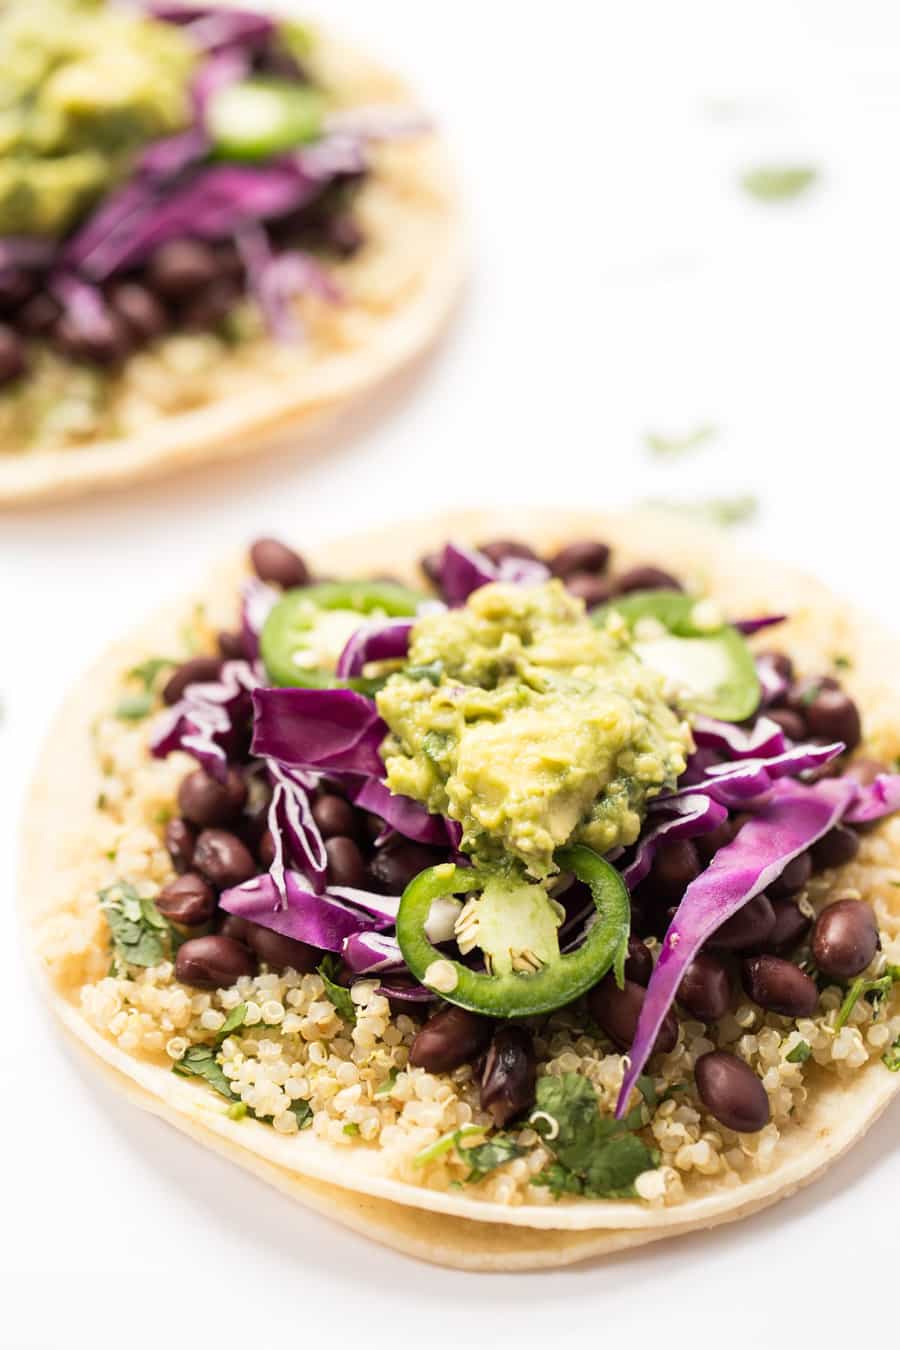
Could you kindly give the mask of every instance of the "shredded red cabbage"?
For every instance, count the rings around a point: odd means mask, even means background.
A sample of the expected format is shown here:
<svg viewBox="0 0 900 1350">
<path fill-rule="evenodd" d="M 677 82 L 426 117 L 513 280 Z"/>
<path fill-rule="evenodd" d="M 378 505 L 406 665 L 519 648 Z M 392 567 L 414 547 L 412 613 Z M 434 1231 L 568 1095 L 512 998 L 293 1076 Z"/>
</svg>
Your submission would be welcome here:
<svg viewBox="0 0 900 1350">
<path fill-rule="evenodd" d="M 276 22 L 264 14 L 250 10 L 226 8 L 217 5 L 203 6 L 188 6 L 156 0 L 147 6 L 149 13 L 157 19 L 183 26 L 191 41 L 202 50 L 213 51 L 232 44 L 256 45 L 269 39 L 276 29 Z"/>
<path fill-rule="evenodd" d="M 252 222 L 239 231 L 236 242 L 244 263 L 251 292 L 255 297 L 271 335 L 285 343 L 300 341 L 304 330 L 291 302 L 303 294 L 311 294 L 335 304 L 341 302 L 342 294 L 331 281 L 326 271 L 314 257 L 298 250 L 290 250 L 277 255 L 272 251 L 266 232 L 257 222 Z"/>
<path fill-rule="evenodd" d="M 741 633 L 748 636 L 772 626 L 778 625 L 786 621 L 788 617 L 786 614 L 776 614 L 755 618 L 735 621 L 732 625 Z"/>
<path fill-rule="evenodd" d="M 406 969 L 405 962 L 396 938 L 389 934 L 374 932 L 352 934 L 345 940 L 342 950 L 342 957 L 348 968 L 356 974 L 363 975 L 392 971 L 401 971 Z"/>
<path fill-rule="evenodd" d="M 847 822 L 853 824 L 869 823 L 879 819 L 900 809 L 900 774 L 880 773 L 869 785 L 859 785 L 855 800 L 845 816 Z"/>
<path fill-rule="evenodd" d="M 538 584 L 551 576 L 550 570 L 542 563 L 532 559 L 509 557 L 496 564 L 486 555 L 477 550 L 450 542 L 445 547 L 439 569 L 440 586 L 447 603 L 453 607 L 462 605 L 473 591 L 484 585 L 497 581 L 526 585 Z"/>
<path fill-rule="evenodd" d="M 299 771 L 269 760 L 265 763 L 273 786 L 273 793 L 266 822 L 274 843 L 274 859 L 269 870 L 279 893 L 284 899 L 286 892 L 285 871 L 286 849 L 295 864 L 302 867 L 316 892 L 322 892 L 327 872 L 328 860 L 323 838 L 312 812 L 309 794 L 316 784 L 316 775 L 304 775 Z"/>
<path fill-rule="evenodd" d="M 322 772 L 349 772 L 380 777 L 384 768 L 377 749 L 388 732 L 372 701 L 350 689 L 322 690 L 299 688 L 256 688 L 253 693 L 254 721 L 252 752 L 262 757 L 275 759 L 283 763 Z"/>
<path fill-rule="evenodd" d="M 740 829 L 733 842 L 717 852 L 708 868 L 688 886 L 663 942 L 660 955 L 647 988 L 616 1109 L 617 1119 L 626 1113 L 631 1091 L 647 1062 L 664 1019 L 675 998 L 685 970 L 706 941 L 733 914 L 779 876 L 790 861 L 804 851 L 842 819 L 854 799 L 857 785 L 846 779 L 830 779 L 808 787 L 796 782 L 777 783 L 772 789 L 772 801 Z"/>
<path fill-rule="evenodd" d="M 244 651 L 248 659 L 255 661 L 259 658 L 259 640 L 261 631 L 269 613 L 280 596 L 280 592 L 275 588 L 252 576 L 244 579 L 241 585 L 241 634 Z"/>
<path fill-rule="evenodd" d="M 342 902 L 329 891 L 317 895 L 308 889 L 306 877 L 287 869 L 284 874 L 284 893 L 280 892 L 273 878 L 267 873 L 223 892 L 219 902 L 222 909 L 289 937 L 326 951 L 340 952 L 346 939 L 354 934 L 378 927 L 377 921 Z"/>
<path fill-rule="evenodd" d="M 218 681 L 190 684 L 180 701 L 162 715 L 151 736 L 150 747 L 153 756 L 162 758 L 178 749 L 192 756 L 208 773 L 219 781 L 224 781 L 227 773 L 229 756 L 233 751 L 241 729 L 246 725 L 251 713 L 251 695 L 260 682 L 250 665 L 244 661 L 229 661 L 224 664 Z"/>
<path fill-rule="evenodd" d="M 760 716 L 750 729 L 709 717 L 697 716 L 691 726 L 696 746 L 712 749 L 732 760 L 780 755 L 785 749 L 785 737 L 782 728 L 770 718 Z"/>
<path fill-rule="evenodd" d="M 414 622 L 408 619 L 385 619 L 362 624 L 348 640 L 338 660 L 336 670 L 338 677 L 345 679 L 360 675 L 366 663 L 405 657 L 408 651 L 409 639 Z"/>
<path fill-rule="evenodd" d="M 702 778 L 656 799 L 655 805 L 661 806 L 689 793 L 700 792 L 707 794 L 723 805 L 740 809 L 752 804 L 760 804 L 766 800 L 777 780 L 824 766 L 844 751 L 843 741 L 827 745 L 800 744 L 771 757 L 752 758 L 708 765 Z"/>
<path fill-rule="evenodd" d="M 693 838 L 715 829 L 727 819 L 728 809 L 704 793 L 689 793 L 665 803 L 665 810 L 675 812 L 664 819 L 659 819 L 659 811 L 652 811 L 650 828 L 639 840 L 633 859 L 621 873 L 626 885 L 631 891 L 647 876 L 658 848 L 665 840 Z"/>
<path fill-rule="evenodd" d="M 760 683 L 761 695 L 760 706 L 764 708 L 770 706 L 785 694 L 789 687 L 789 680 L 778 670 L 774 658 L 769 654 L 765 653 L 756 656 L 755 661 L 757 673 Z"/>
</svg>

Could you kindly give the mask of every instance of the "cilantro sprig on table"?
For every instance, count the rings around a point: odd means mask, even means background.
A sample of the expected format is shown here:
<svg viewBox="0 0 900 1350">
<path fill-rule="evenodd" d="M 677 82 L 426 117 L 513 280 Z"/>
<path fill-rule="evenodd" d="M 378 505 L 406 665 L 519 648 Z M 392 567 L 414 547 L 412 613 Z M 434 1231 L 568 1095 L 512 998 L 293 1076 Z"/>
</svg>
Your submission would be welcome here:
<svg viewBox="0 0 900 1350">
<path fill-rule="evenodd" d="M 535 1108 L 530 1121 L 556 1160 L 532 1179 L 532 1184 L 547 1186 L 558 1199 L 563 1193 L 595 1197 L 631 1198 L 635 1195 L 634 1182 L 641 1173 L 656 1167 L 660 1156 L 635 1133 L 648 1119 L 647 1109 L 656 1105 L 657 1098 L 650 1079 L 642 1078 L 638 1085 L 645 1100 L 620 1121 L 600 1115 L 598 1096 L 590 1081 L 574 1073 L 566 1073 L 559 1077 L 547 1075 L 538 1080 Z"/>
</svg>

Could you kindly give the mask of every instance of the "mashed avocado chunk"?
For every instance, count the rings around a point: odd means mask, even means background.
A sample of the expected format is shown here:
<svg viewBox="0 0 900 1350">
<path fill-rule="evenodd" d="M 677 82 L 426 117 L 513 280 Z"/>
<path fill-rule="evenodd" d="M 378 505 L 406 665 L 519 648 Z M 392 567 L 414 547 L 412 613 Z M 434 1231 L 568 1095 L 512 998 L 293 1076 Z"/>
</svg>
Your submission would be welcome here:
<svg viewBox="0 0 900 1350">
<path fill-rule="evenodd" d="M 648 797 L 673 784 L 684 769 L 691 733 L 664 702 L 662 679 L 630 653 L 622 638 L 591 625 L 581 600 L 569 595 L 558 580 L 534 587 L 494 584 L 476 590 L 463 608 L 423 616 L 414 625 L 407 669 L 391 676 L 377 696 L 378 709 L 391 731 L 382 748 L 390 790 L 412 797 L 463 825 L 463 848 L 484 863 L 518 861 L 532 878 L 545 878 L 554 871 L 553 852 L 565 843 L 581 841 L 601 853 L 636 841 Z"/>
<path fill-rule="evenodd" d="M 181 129 L 191 118 L 189 82 L 195 58 L 193 49 L 178 28 L 129 11 L 80 0 L 28 0 L 28 4 L 14 5 L 0 17 L 0 234 L 51 235 L 62 232 L 125 171 L 129 154 L 148 141 Z"/>
</svg>

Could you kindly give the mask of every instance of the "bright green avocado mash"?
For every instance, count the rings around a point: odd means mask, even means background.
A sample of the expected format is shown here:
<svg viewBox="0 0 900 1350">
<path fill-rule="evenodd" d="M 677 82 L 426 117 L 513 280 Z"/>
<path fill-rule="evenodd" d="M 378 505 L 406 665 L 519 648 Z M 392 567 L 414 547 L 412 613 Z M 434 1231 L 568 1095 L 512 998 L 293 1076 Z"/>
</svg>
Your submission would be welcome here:
<svg viewBox="0 0 900 1350">
<path fill-rule="evenodd" d="M 126 167 L 129 154 L 148 141 L 181 129 L 190 119 L 189 81 L 195 59 L 192 47 L 176 27 L 128 11 L 81 0 L 25 0 L 0 16 L 0 235 L 53 235 L 64 231 L 95 200 L 113 184 Z"/>
<path fill-rule="evenodd" d="M 473 592 L 464 608 L 424 616 L 415 623 L 406 670 L 391 676 L 377 696 L 378 709 L 392 732 L 382 747 L 390 790 L 412 797 L 463 825 L 463 848 L 484 863 L 518 860 L 530 876 L 543 879 L 554 871 L 553 850 L 572 841 L 586 844 L 601 854 L 636 841 L 648 797 L 673 784 L 684 769 L 691 733 L 664 702 L 662 679 L 627 650 L 624 639 L 591 625 L 582 603 L 555 580 L 534 588 L 492 583 Z"/>
</svg>

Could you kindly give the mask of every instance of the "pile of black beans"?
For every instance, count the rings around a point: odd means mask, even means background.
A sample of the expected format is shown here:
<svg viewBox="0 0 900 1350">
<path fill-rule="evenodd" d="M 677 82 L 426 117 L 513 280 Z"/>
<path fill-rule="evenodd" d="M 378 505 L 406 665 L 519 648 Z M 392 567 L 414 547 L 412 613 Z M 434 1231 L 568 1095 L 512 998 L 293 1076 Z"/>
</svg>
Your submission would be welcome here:
<svg viewBox="0 0 900 1350">
<path fill-rule="evenodd" d="M 20 266 L 0 268 L 0 389 L 27 372 L 30 344 L 39 340 L 70 361 L 113 370 L 132 354 L 169 332 L 215 333 L 247 292 L 247 271 L 233 241 L 211 242 L 184 237 L 159 246 L 144 265 L 106 284 L 102 291 L 103 311 L 84 320 L 71 310 L 65 310 L 48 287 L 46 271 Z M 326 190 L 321 200 L 278 222 L 270 231 L 277 247 L 315 249 L 337 258 L 348 258 L 362 246 L 363 238 L 352 212 L 349 184 L 358 182 L 360 175 L 346 175 L 344 182 Z"/>
</svg>

